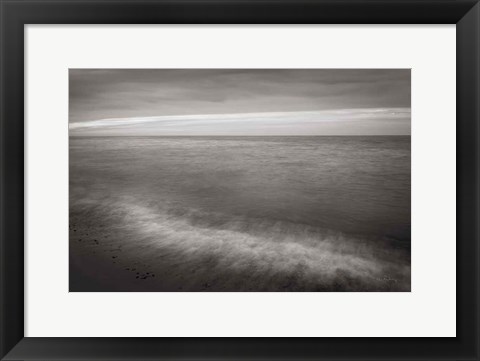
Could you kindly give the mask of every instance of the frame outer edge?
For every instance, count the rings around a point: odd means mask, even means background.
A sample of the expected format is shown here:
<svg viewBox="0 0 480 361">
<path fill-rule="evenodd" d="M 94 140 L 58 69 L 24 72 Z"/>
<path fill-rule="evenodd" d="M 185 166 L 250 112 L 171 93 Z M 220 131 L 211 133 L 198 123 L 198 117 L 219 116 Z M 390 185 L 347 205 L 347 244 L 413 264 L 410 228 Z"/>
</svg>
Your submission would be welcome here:
<svg viewBox="0 0 480 361">
<path fill-rule="evenodd" d="M 23 65 L 24 54 L 23 49 L 23 24 L 21 20 L 21 14 L 12 3 L 0 0 L 1 43 L 0 48 L 0 76 L 1 80 L 0 95 L 0 273 L 0 359 L 24 338 L 24 167 L 24 112 L 23 108 L 24 84 L 23 66 L 18 66 L 19 61 Z"/>
<path fill-rule="evenodd" d="M 15 161 L 23 158 L 23 125 L 14 127 L 15 122 L 23 118 L 23 107 L 19 106 L 19 101 L 23 104 L 24 78 L 23 67 L 15 65 L 24 56 L 23 43 L 24 7 L 15 5 L 12 1 L 0 0 L 1 43 L 0 48 L 0 212 L 0 333 L 0 359 L 14 348 L 20 353 L 13 352 L 4 358 L 12 360 L 22 355 L 24 329 L 23 286 L 23 243 L 12 241 L 18 239 L 23 239 L 23 213 L 24 209 L 23 184 L 17 181 L 24 177 L 23 162 Z M 462 104 L 464 112 L 457 112 L 457 119 L 470 118 L 470 123 L 457 132 L 457 148 L 460 144 L 460 133 L 469 139 L 468 144 L 462 145 L 459 154 L 464 151 L 469 151 L 462 171 L 462 187 L 473 192 L 475 196 L 469 199 L 465 192 L 459 195 L 463 205 L 472 205 L 472 215 L 463 214 L 466 218 L 466 225 L 472 233 L 464 235 L 473 238 L 471 244 L 461 250 L 471 263 L 469 270 L 473 272 L 464 287 L 476 287 L 475 300 L 463 298 L 463 304 L 457 303 L 457 308 L 464 307 L 475 310 L 475 315 L 469 323 L 469 330 L 473 330 L 474 345 L 469 344 L 469 352 L 458 356 L 457 360 L 478 360 L 479 334 L 479 317 L 477 301 L 479 300 L 478 274 L 480 257 L 478 244 L 479 184 L 479 168 L 480 114 L 478 101 L 480 94 L 480 58 L 479 51 L 480 7 L 478 2 L 469 2 L 469 4 L 476 3 L 457 25 L 457 48 L 461 33 L 467 41 L 460 46 L 466 70 L 458 72 L 460 63 L 457 50 L 457 84 L 463 84 L 464 92 L 457 91 L 457 107 Z M 48 360 L 49 354 L 29 356 L 29 359 L 43 358 Z M 55 2 L 64 5 L 69 1 L 60 0 Z M 468 61 L 464 59 L 466 55 L 472 58 Z M 39 4 L 38 0 L 29 2 Z M 8 95 L 5 90 L 8 83 Z M 463 224 L 460 217 L 458 224 Z M 92 1 L 82 1 L 93 4 Z M 17 197 L 22 194 L 21 200 Z M 30 3 L 21 1 L 17 3 Z M 470 171 L 465 171 L 468 166 Z"/>
<path fill-rule="evenodd" d="M 479 337 L 480 317 L 478 303 L 480 299 L 479 274 L 480 254 L 479 220 L 480 198 L 480 93 L 480 3 L 478 2 L 457 24 L 457 116 L 457 240 L 462 238 L 463 242 L 457 242 L 457 337 L 461 337 L 464 343 L 466 337 L 471 337 L 472 347 L 471 351 L 474 360 L 479 360 Z M 466 262 L 468 273 L 459 278 L 460 266 L 463 262 L 463 268 Z M 473 299 L 468 299 L 468 289 L 474 289 Z M 462 334 L 466 330 L 472 334 L 468 335 Z"/>
</svg>

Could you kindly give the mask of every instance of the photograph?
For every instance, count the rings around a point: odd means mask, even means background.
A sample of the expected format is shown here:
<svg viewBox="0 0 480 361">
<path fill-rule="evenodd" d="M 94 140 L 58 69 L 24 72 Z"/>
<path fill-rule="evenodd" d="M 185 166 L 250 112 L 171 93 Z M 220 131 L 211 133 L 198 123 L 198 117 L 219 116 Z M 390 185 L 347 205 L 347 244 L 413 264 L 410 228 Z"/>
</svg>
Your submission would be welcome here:
<svg viewBox="0 0 480 361">
<path fill-rule="evenodd" d="M 411 292 L 411 69 L 71 69 L 68 75 L 69 103 L 68 125 L 69 157 L 69 292 Z"/>
</svg>

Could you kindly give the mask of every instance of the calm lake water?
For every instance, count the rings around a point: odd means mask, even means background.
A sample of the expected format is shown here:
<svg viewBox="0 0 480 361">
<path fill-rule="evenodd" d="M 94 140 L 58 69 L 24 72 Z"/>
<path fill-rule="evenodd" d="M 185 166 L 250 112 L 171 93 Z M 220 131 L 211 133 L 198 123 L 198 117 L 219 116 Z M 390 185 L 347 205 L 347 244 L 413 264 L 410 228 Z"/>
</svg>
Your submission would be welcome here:
<svg viewBox="0 0 480 361">
<path fill-rule="evenodd" d="M 408 291 L 410 287 L 410 228 L 411 208 L 410 136 L 339 137 L 70 137 L 70 246 L 71 290 L 236 291 Z M 110 250 L 122 250 L 110 257 Z"/>
</svg>

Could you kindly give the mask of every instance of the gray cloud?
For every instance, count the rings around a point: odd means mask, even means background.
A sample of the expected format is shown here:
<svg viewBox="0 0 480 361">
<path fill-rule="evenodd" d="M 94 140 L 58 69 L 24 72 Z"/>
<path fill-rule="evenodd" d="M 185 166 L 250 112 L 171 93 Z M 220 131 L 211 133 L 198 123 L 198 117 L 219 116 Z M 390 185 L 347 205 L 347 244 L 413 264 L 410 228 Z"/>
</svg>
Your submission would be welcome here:
<svg viewBox="0 0 480 361">
<path fill-rule="evenodd" d="M 320 69 L 268 70 L 254 69 L 250 70 L 148 69 L 122 69 L 114 70 L 92 69 L 70 69 L 70 110 L 69 121 L 72 134 L 124 135 L 130 132 L 134 134 L 214 134 L 256 134 L 260 128 L 265 130 L 258 134 L 276 134 L 300 134 L 312 132 L 320 134 L 410 134 L 410 70 L 398 69 Z M 218 122 L 214 114 L 235 114 L 272 113 L 286 112 L 290 115 L 290 122 L 276 122 L 268 117 L 257 117 L 257 123 L 246 124 L 245 117 L 239 117 L 237 122 Z M 177 116 L 196 115 L 188 126 L 177 118 L 168 131 L 164 118 L 153 122 L 137 121 L 149 117 Z M 332 115 L 331 111 L 345 109 L 352 119 L 343 119 Z M 297 117 L 307 112 L 316 112 L 316 122 L 311 119 L 306 122 Z M 387 111 L 383 118 L 364 116 L 383 109 Z M 402 109 L 402 119 L 389 116 L 395 109 Z M 122 124 L 122 120 L 131 119 L 129 125 Z M 86 123 L 82 128 L 79 123 Z"/>
</svg>

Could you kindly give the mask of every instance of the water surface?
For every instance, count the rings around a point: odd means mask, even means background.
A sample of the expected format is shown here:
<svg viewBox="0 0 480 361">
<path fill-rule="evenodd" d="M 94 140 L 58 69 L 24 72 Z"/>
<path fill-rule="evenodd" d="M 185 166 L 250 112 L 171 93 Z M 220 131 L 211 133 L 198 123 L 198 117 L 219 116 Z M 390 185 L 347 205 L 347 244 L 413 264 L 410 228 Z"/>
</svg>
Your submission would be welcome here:
<svg viewBox="0 0 480 361">
<path fill-rule="evenodd" d="M 410 136 L 351 136 L 340 137 L 70 137 L 70 290 L 75 291 L 404 291 L 410 288 Z"/>
</svg>

